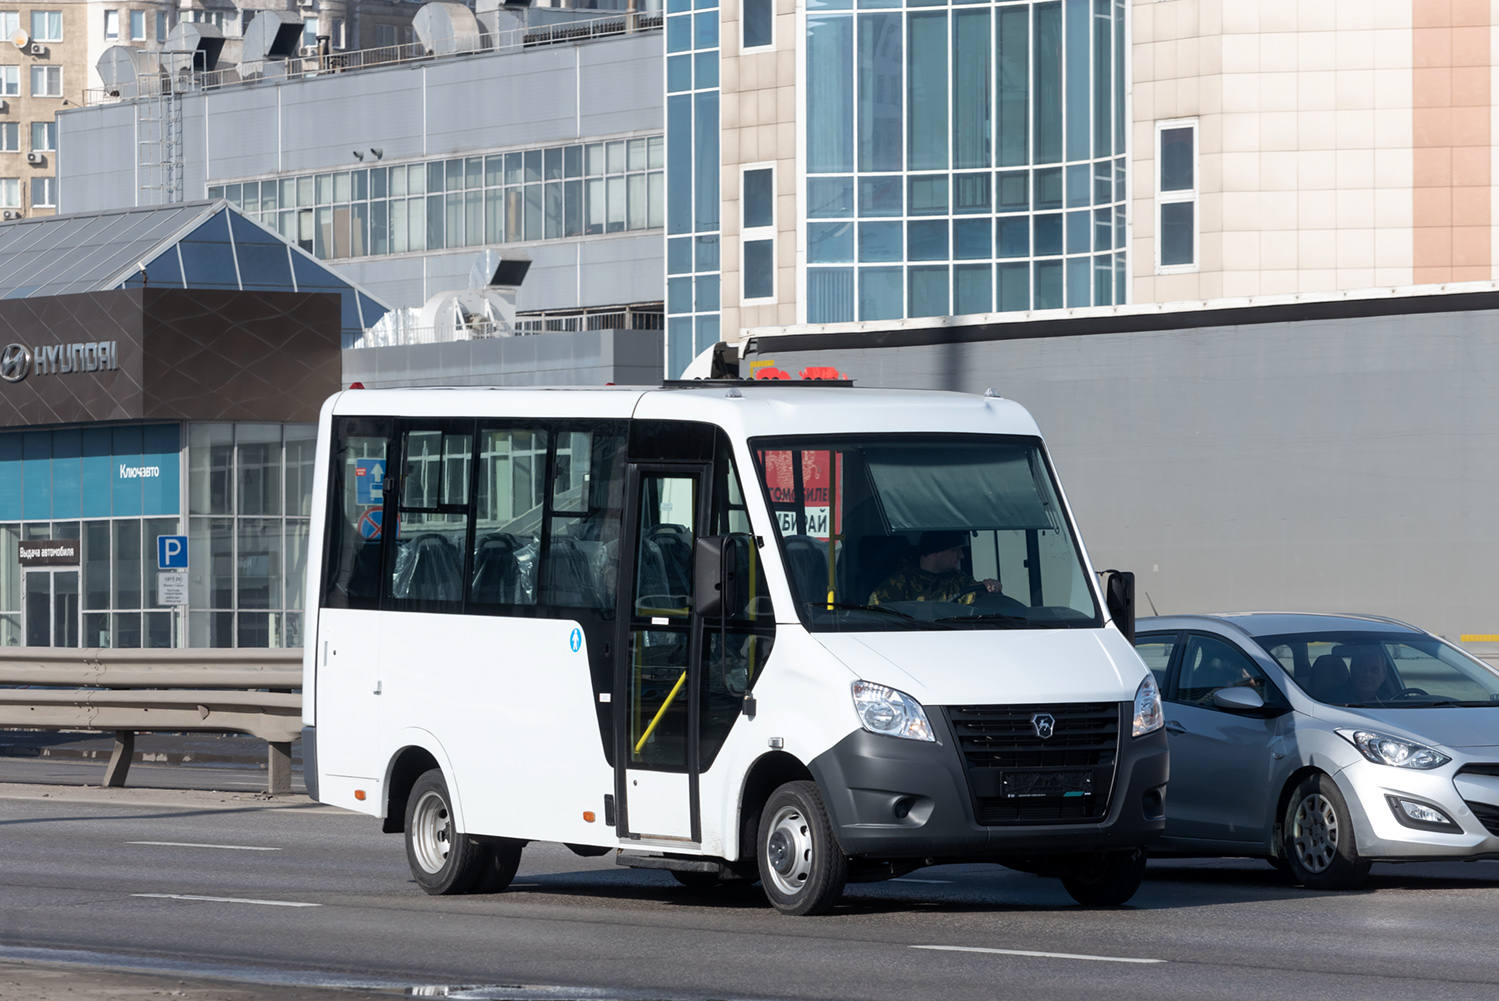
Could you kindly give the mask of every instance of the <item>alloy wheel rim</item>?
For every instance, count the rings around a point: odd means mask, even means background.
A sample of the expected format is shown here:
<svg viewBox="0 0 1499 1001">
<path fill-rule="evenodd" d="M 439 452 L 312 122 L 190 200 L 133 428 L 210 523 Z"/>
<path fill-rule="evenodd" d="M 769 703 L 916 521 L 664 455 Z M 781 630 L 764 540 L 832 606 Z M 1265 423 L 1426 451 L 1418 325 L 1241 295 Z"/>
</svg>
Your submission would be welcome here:
<svg viewBox="0 0 1499 1001">
<path fill-rule="evenodd" d="M 1314 793 L 1304 797 L 1297 808 L 1294 819 L 1293 839 L 1297 858 L 1301 865 L 1311 873 L 1322 873 L 1330 867 L 1336 859 L 1340 826 L 1337 813 L 1330 800 L 1319 793 Z"/>
<path fill-rule="evenodd" d="M 442 796 L 435 792 L 429 791 L 418 800 L 413 817 L 413 845 L 418 862 L 426 872 L 434 874 L 440 871 L 446 863 L 451 846 L 451 826 L 449 810 Z"/>
<path fill-rule="evenodd" d="M 812 872 L 813 846 L 808 820 L 801 810 L 787 806 L 778 811 L 774 817 L 766 841 L 766 858 L 769 864 L 766 876 L 779 892 L 792 897 L 804 889 Z"/>
</svg>

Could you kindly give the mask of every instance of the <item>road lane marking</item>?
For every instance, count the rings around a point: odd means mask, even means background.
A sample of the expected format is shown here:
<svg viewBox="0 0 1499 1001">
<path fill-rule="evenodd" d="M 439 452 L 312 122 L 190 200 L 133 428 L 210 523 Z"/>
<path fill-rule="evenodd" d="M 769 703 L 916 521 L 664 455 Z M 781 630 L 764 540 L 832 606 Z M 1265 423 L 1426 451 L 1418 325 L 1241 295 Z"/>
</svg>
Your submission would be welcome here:
<svg viewBox="0 0 1499 1001">
<path fill-rule="evenodd" d="M 946 880 L 926 879 L 903 877 L 898 877 L 891 880 L 892 881 L 926 884 L 949 884 L 953 881 Z"/>
<path fill-rule="evenodd" d="M 247 846 L 212 844 L 151 841 L 128 841 L 124 844 L 138 845 L 207 848 L 233 850 L 266 851 L 278 851 L 282 849 L 275 847 Z"/>
<path fill-rule="evenodd" d="M 134 893 L 132 897 L 211 902 L 220 902 L 289 907 L 312 907 L 323 906 L 318 903 L 270 900 L 247 898 L 234 898 L 198 895 L 141 893 Z"/>
<path fill-rule="evenodd" d="M 1169 962 L 1163 959 L 1122 957 L 1081 954 L 1058 953 L 1038 951 L 939 945 L 912 945 L 913 949 L 993 954 L 1024 957 L 1065 959 L 1138 964 L 1159 964 Z"/>
</svg>

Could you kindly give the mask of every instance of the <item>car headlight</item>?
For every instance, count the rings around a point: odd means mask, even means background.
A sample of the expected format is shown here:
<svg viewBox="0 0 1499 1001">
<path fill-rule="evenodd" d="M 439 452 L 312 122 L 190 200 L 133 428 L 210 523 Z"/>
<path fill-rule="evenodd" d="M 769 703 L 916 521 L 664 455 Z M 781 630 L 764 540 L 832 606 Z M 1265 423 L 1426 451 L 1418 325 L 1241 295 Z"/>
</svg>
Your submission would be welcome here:
<svg viewBox="0 0 1499 1001">
<path fill-rule="evenodd" d="M 888 687 L 864 681 L 854 681 L 851 691 L 855 709 L 863 728 L 872 733 L 894 737 L 934 742 L 932 729 L 922 706 L 913 697 Z"/>
<path fill-rule="evenodd" d="M 1152 674 L 1148 672 L 1140 684 L 1134 698 L 1134 714 L 1132 728 L 1132 737 L 1138 737 L 1149 733 L 1163 727 L 1163 710 L 1159 690 Z"/>
<path fill-rule="evenodd" d="M 1421 770 L 1428 770 L 1440 767 L 1452 760 L 1449 756 L 1424 745 L 1376 732 L 1363 730 L 1337 729 L 1337 733 L 1351 743 L 1371 762 L 1397 767 Z"/>
</svg>

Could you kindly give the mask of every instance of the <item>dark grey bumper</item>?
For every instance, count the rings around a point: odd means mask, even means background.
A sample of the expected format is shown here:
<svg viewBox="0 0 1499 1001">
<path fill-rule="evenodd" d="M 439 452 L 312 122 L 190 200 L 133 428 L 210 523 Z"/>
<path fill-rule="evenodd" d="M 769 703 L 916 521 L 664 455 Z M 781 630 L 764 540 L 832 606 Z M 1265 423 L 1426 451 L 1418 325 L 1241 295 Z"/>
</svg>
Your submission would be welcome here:
<svg viewBox="0 0 1499 1001">
<path fill-rule="evenodd" d="M 1100 822 L 984 826 L 976 822 L 967 776 L 955 742 L 940 712 L 927 709 L 937 740 L 926 742 L 878 736 L 861 730 L 848 736 L 809 764 L 827 806 L 839 842 L 848 856 L 871 858 L 964 858 L 1056 854 L 1146 846 L 1164 830 L 1164 797 L 1168 774 L 1168 749 L 1164 729 L 1139 738 L 1124 738 L 1119 749 L 1117 771 L 1107 814 Z"/>
<path fill-rule="evenodd" d="M 303 763 L 304 782 L 308 796 L 314 800 L 318 800 L 318 770 L 316 736 L 316 726 L 303 726 L 301 740 L 301 752 Z"/>
</svg>

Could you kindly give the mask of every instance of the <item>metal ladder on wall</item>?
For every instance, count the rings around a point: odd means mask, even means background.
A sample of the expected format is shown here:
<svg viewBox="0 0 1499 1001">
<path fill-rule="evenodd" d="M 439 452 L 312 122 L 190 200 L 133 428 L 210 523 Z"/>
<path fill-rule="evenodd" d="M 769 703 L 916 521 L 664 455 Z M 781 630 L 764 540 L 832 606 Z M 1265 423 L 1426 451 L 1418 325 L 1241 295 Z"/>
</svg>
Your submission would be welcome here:
<svg viewBox="0 0 1499 1001">
<path fill-rule="evenodd" d="M 183 201 L 184 150 L 183 137 L 183 104 L 180 89 L 188 82 L 163 69 L 159 74 L 155 95 L 144 98 L 137 103 L 137 121 L 139 205 L 168 204 Z"/>
</svg>

